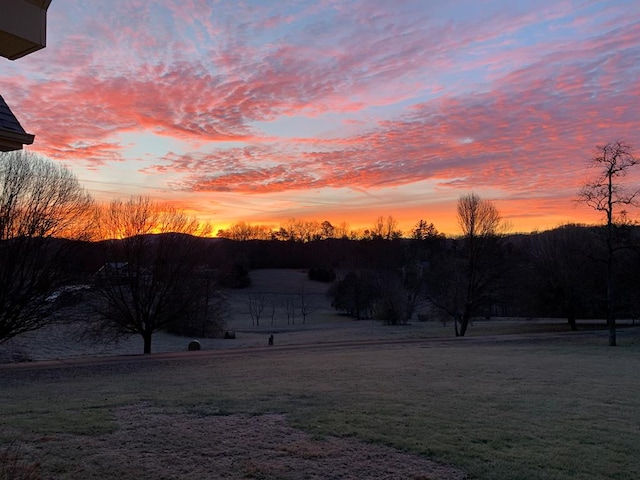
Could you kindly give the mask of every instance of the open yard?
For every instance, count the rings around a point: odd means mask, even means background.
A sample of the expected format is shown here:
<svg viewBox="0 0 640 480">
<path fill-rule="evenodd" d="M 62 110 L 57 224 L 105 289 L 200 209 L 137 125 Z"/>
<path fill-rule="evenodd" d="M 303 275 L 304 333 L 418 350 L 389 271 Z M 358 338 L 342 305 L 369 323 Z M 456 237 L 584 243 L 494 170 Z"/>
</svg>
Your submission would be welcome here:
<svg viewBox="0 0 640 480">
<path fill-rule="evenodd" d="M 281 346 L 130 357 L 0 366 L 0 437 L 3 442 L 13 441 L 27 462 L 39 462 L 43 478 L 70 479 L 110 478 L 131 479 L 261 478 L 266 479 L 341 478 L 640 479 L 640 458 L 637 454 L 640 431 L 639 369 L 640 333 L 636 327 L 621 330 L 621 347 L 606 347 L 601 334 L 491 336 L 460 339 L 382 340 L 378 343 L 359 341 L 335 345 Z"/>
<path fill-rule="evenodd" d="M 251 289 L 233 292 L 230 328 L 237 332 L 236 340 L 202 339 L 203 351 L 185 352 L 188 339 L 158 333 L 151 356 L 131 355 L 142 351 L 136 339 L 114 346 L 90 346 L 71 337 L 64 326 L 33 334 L 0 348 L 38 361 L 0 364 L 0 456 L 18 454 L 23 472 L 35 464 L 44 479 L 201 479 L 205 478 L 316 479 L 640 479 L 640 394 L 640 327 L 628 326 L 619 330 L 619 348 L 607 347 L 605 330 L 569 332 L 562 321 L 507 319 L 475 322 L 466 338 L 453 338 L 453 326 L 429 321 L 391 328 L 372 321 L 350 321 L 333 313 L 324 292 L 326 285 L 309 283 L 302 272 L 258 272 Z M 256 327 L 242 306 L 248 294 L 277 298 L 298 290 L 302 282 L 316 305 L 306 324 L 288 324 L 282 313 Z M 274 332 L 276 345 L 267 348 L 267 337 Z"/>
</svg>

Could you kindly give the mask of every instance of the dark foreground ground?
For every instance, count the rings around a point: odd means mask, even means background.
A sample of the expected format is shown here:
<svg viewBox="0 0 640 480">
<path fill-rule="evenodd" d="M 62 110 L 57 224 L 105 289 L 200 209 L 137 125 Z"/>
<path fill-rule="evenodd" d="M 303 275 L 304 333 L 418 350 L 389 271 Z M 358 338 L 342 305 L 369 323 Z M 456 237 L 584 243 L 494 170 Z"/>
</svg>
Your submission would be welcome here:
<svg viewBox="0 0 640 480">
<path fill-rule="evenodd" d="M 433 324 L 390 328 L 367 321 L 327 327 L 316 325 L 278 330 L 274 347 L 265 346 L 268 330 L 248 329 L 235 344 L 211 345 L 201 352 L 172 351 L 149 355 L 85 356 L 0 365 L 0 440 L 21 457 L 21 470 L 38 470 L 41 479 L 200 479 L 205 478 L 316 479 L 440 479 L 481 478 L 564 479 L 637 478 L 640 466 L 631 452 L 638 436 L 637 361 L 640 328 L 620 328 L 620 348 L 606 348 L 606 331 L 558 332 L 557 324 L 476 323 L 474 336 L 457 339 Z M 602 407 L 615 401 L 618 419 L 608 417 Z M 616 396 L 609 386 L 615 372 Z"/>
</svg>

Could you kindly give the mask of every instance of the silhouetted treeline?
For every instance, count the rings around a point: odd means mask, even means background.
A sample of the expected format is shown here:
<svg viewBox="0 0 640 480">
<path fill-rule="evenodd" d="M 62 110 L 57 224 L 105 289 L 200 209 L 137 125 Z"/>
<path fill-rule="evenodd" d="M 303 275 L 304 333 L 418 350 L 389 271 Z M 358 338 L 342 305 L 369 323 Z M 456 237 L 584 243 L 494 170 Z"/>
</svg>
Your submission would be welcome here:
<svg viewBox="0 0 640 480">
<path fill-rule="evenodd" d="M 365 240 L 329 239 L 305 242 L 273 240 L 255 240 L 241 241 L 198 238 L 193 253 L 204 268 L 217 272 L 217 280 L 223 285 L 240 288 L 248 285 L 249 270 L 269 268 L 330 269 L 337 273 L 337 281 L 343 280 L 351 272 L 367 272 L 368 278 L 373 274 L 388 284 L 390 278 L 395 276 L 407 296 L 413 295 L 428 303 L 429 295 L 448 294 L 455 286 L 455 266 L 465 251 L 462 238 L 448 238 L 437 236 L 424 239 L 397 238 L 388 240 L 377 238 Z M 483 261 L 494 277 L 491 288 L 483 298 L 483 316 L 557 317 L 566 318 L 569 326 L 575 329 L 577 319 L 602 318 L 606 308 L 606 292 L 603 280 L 604 271 L 603 228 L 568 225 L 544 232 L 496 237 L 495 243 L 487 252 Z M 617 317 L 634 318 L 640 316 L 640 226 L 621 226 L 617 232 L 621 247 L 616 267 Z M 74 242 L 75 253 L 67 266 L 66 276 L 89 279 L 101 266 L 100 243 Z"/>
</svg>

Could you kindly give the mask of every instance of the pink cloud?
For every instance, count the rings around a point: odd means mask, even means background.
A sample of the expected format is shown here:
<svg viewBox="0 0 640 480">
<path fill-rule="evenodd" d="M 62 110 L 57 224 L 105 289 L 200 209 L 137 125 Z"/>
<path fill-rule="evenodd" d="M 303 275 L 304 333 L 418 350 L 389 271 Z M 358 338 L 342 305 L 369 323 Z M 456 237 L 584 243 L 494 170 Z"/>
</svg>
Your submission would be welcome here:
<svg viewBox="0 0 640 480">
<path fill-rule="evenodd" d="M 349 186 L 367 188 L 400 185 L 423 179 L 442 178 L 445 185 L 468 189 L 483 187 L 494 187 L 513 194 L 538 188 L 544 191 L 577 189 L 582 179 L 577 175 L 595 143 L 622 136 L 634 138 L 637 112 L 628 101 L 638 91 L 635 84 L 615 84 L 613 88 L 600 89 L 594 98 L 591 83 L 595 74 L 573 65 L 559 67 L 552 65 L 545 69 L 543 64 L 530 67 L 531 75 L 508 76 L 491 92 L 463 97 L 447 97 L 423 104 L 401 119 L 381 123 L 379 128 L 345 140 L 315 141 L 318 151 L 308 151 L 289 164 L 291 174 L 300 173 L 299 178 L 288 184 L 275 175 L 273 182 L 266 181 L 269 172 L 261 171 L 261 189 L 278 190 Z M 222 176 L 225 190 L 251 191 L 252 187 L 245 174 L 236 182 L 232 174 Z M 214 189 L 220 187 L 220 182 L 201 182 L 195 170 L 187 183 L 194 189 Z M 279 154 L 276 150 L 270 158 L 277 159 Z M 313 140 L 305 140 L 306 145 L 313 145 Z M 310 170 L 317 175 L 308 176 Z"/>
<path fill-rule="evenodd" d="M 514 2 L 454 19 L 441 15 L 448 5 L 400 2 L 391 9 L 381 2 L 304 2 L 284 11 L 275 3 L 245 5 L 199 0 L 153 4 L 139 0 L 110 8 L 105 2 L 68 3 L 68 19 L 59 9 L 52 17 L 56 42 L 4 81 L 1 92 L 18 113 L 24 127 L 37 134 L 35 148 L 53 157 L 96 167 L 123 160 L 125 147 L 118 139 L 120 133 L 148 131 L 204 147 L 168 154 L 140 174 L 165 176 L 169 187 L 194 192 L 272 193 L 325 188 L 383 189 L 432 179 L 446 190 L 484 188 L 514 199 L 535 191 L 545 198 L 570 197 L 580 184 L 582 167 L 594 144 L 621 137 L 640 146 L 637 129 L 639 114 L 632 101 L 640 96 L 640 16 L 636 10 L 622 17 L 614 5 L 593 12 L 598 3 L 542 2 L 536 10 Z M 318 134 L 292 140 L 258 130 L 256 123 L 297 116 L 334 117 L 337 124 L 350 126 L 342 133 L 320 139 Z M 580 32 L 579 41 L 570 41 L 570 32 Z M 92 21 L 73 23 L 92 13 Z M 531 43 L 530 29 L 540 37 Z"/>
</svg>

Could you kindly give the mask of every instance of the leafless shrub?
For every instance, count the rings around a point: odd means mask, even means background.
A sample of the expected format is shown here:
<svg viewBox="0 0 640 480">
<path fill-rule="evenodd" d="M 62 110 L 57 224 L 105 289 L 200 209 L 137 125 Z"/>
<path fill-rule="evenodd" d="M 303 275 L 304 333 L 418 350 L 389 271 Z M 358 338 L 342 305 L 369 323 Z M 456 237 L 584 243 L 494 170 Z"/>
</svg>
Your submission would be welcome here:
<svg viewBox="0 0 640 480">
<path fill-rule="evenodd" d="M 246 299 L 246 303 L 248 310 L 248 312 L 252 320 L 252 325 L 259 326 L 261 317 L 266 305 L 265 296 L 263 295 L 248 295 Z"/>
<path fill-rule="evenodd" d="M 303 320 L 303 324 L 305 323 L 308 316 L 313 312 L 314 308 L 311 302 L 310 297 L 305 290 L 304 285 L 301 286 L 298 292 L 298 307 Z"/>
<path fill-rule="evenodd" d="M 296 302 L 295 297 L 287 296 L 284 300 L 284 304 L 287 316 L 287 324 L 295 324 L 295 320 Z"/>
</svg>

